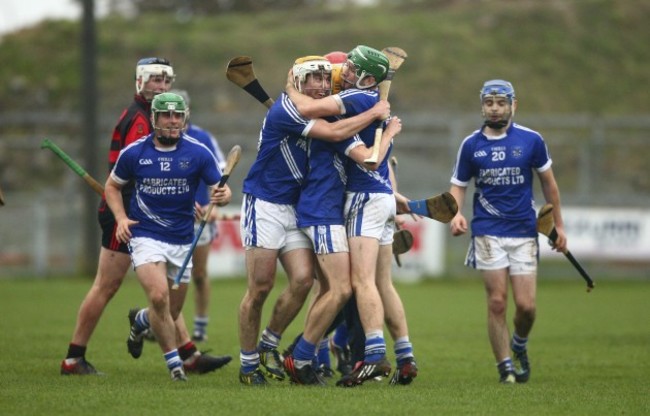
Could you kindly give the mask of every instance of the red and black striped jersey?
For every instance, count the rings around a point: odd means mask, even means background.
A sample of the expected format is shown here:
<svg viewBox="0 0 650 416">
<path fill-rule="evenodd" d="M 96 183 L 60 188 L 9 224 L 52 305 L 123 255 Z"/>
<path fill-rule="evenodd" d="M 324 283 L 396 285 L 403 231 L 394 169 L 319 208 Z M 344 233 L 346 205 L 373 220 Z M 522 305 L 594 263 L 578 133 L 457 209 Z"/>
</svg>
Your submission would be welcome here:
<svg viewBox="0 0 650 416">
<path fill-rule="evenodd" d="M 142 96 L 136 94 L 132 103 L 122 113 L 117 124 L 114 129 L 112 136 L 109 153 L 109 173 L 113 168 L 122 149 L 136 140 L 151 133 L 153 129 L 150 119 L 151 103 L 146 101 Z"/>
</svg>

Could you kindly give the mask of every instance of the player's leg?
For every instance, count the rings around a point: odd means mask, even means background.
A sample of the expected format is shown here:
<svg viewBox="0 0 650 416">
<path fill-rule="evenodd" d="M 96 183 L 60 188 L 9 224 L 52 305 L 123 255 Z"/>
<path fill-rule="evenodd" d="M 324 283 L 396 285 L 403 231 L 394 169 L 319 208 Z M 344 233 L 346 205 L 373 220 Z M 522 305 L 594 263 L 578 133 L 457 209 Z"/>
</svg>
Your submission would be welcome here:
<svg viewBox="0 0 650 416">
<path fill-rule="evenodd" d="M 183 364 L 179 356 L 176 346 L 176 335 L 173 316 L 170 312 L 171 305 L 169 285 L 167 277 L 167 263 L 160 261 L 149 263 L 144 263 L 136 265 L 136 273 L 149 301 L 148 314 L 149 323 L 155 334 L 173 380 L 184 380 L 185 378 L 182 368 Z M 187 290 L 187 282 L 182 282 L 178 290 L 184 294 Z"/>
<path fill-rule="evenodd" d="M 110 250 L 103 247 L 100 250 L 99 262 L 96 276 L 92 286 L 82 302 L 79 309 L 74 331 L 66 358 L 61 365 L 61 375 L 76 374 L 81 375 L 98 373 L 91 364 L 85 360 L 85 353 L 89 341 L 107 304 L 119 289 L 130 266 L 131 262 L 129 254 Z"/>
<path fill-rule="evenodd" d="M 418 370 L 413 351 L 413 346 L 410 340 L 405 310 L 401 299 L 392 281 L 391 271 L 393 257 L 392 252 L 392 244 L 380 245 L 380 250 L 377 267 L 377 285 L 383 302 L 385 314 L 385 322 L 393 340 L 397 366 L 391 380 L 391 385 L 399 384 L 406 385 L 411 383 L 418 373 Z"/>
<path fill-rule="evenodd" d="M 305 244 L 288 245 L 280 255 L 280 261 L 288 277 L 288 285 L 279 296 L 275 303 L 269 323 L 262 333 L 258 345 L 261 362 L 266 371 L 268 376 L 277 380 L 284 380 L 285 376 L 283 363 L 284 359 L 278 350 L 282 335 L 301 310 L 308 296 L 314 281 L 313 260 L 313 253 L 309 241 L 305 239 Z"/>
<path fill-rule="evenodd" d="M 317 260 L 321 271 L 319 274 L 321 290 L 309 312 L 303 338 L 311 343 L 317 344 L 321 341 L 337 314 L 343 307 L 352 294 L 352 289 L 350 279 L 350 267 L 349 256 L 347 252 L 338 252 L 324 255 L 318 255 Z"/>
<path fill-rule="evenodd" d="M 499 269 L 497 270 L 482 270 L 482 275 L 486 292 L 487 304 L 487 315 L 488 336 L 500 376 L 500 381 L 506 383 L 510 383 L 514 382 L 514 370 L 512 361 L 510 356 L 509 341 L 509 332 L 506 321 L 507 301 L 507 293 L 508 269 Z"/>
<path fill-rule="evenodd" d="M 362 362 L 358 362 L 352 372 L 338 381 L 337 386 L 349 387 L 361 384 L 366 380 L 379 376 L 389 376 L 391 369 L 390 364 L 386 358 L 386 344 L 383 333 L 384 317 L 383 305 L 376 284 L 376 275 L 375 270 L 379 248 L 379 241 L 374 238 L 360 236 L 349 238 L 351 265 L 351 281 L 365 338 L 364 358 Z"/>
<path fill-rule="evenodd" d="M 387 194 L 350 193 L 346 198 L 346 204 L 345 208 L 351 267 L 351 282 L 365 336 L 365 349 L 363 362 L 355 367 L 351 374 L 341 379 L 336 385 L 349 386 L 357 385 L 370 378 L 389 375 L 391 368 L 390 364 L 386 358 L 386 344 L 383 331 L 384 321 L 384 311 L 383 306 L 376 283 L 376 270 L 379 253 L 379 246 L 390 218 L 395 215 L 395 201 L 394 196 Z"/>
<path fill-rule="evenodd" d="M 259 371 L 260 357 L 257 348 L 257 341 L 260 330 L 263 305 L 274 285 L 277 263 L 278 250 L 274 249 L 256 248 L 249 247 L 246 251 L 247 289 L 240 304 L 239 313 L 239 331 L 241 368 L 240 373 L 240 381 L 245 384 L 266 384 L 263 374 Z"/>
<path fill-rule="evenodd" d="M 347 251 L 340 251 L 327 254 L 317 254 L 317 263 L 320 269 L 319 276 L 320 290 L 308 314 L 304 333 L 297 343 L 293 353 L 284 360 L 285 368 L 295 383 L 302 384 L 325 384 L 325 382 L 317 372 L 317 368 L 312 365 L 317 351 L 328 328 L 351 294 L 351 288 L 349 276 L 349 257 Z M 341 226 L 340 231 L 340 241 L 347 247 L 345 231 Z"/>
<path fill-rule="evenodd" d="M 530 376 L 530 364 L 527 351 L 528 338 L 536 318 L 536 285 L 538 244 L 536 239 L 513 239 L 514 245 L 510 255 L 511 260 L 510 277 L 515 306 L 514 323 L 514 329 L 510 346 L 513 353 L 516 381 L 522 383 L 527 382 Z"/>
</svg>

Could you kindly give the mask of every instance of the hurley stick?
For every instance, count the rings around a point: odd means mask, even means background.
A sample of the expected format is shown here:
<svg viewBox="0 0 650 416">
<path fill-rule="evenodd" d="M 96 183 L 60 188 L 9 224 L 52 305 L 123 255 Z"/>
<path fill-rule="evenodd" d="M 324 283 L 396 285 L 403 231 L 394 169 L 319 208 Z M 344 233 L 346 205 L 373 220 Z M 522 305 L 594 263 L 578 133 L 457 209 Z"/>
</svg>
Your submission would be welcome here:
<svg viewBox="0 0 650 416">
<path fill-rule="evenodd" d="M 406 229 L 401 229 L 396 220 L 395 225 L 396 232 L 394 232 L 393 239 L 394 239 L 392 247 L 395 260 L 398 267 L 402 267 L 401 261 L 399 255 L 408 252 L 411 248 L 414 242 L 412 233 Z M 398 162 L 396 157 L 392 155 L 390 161 L 393 171 L 396 179 L 397 177 L 397 170 Z"/>
<path fill-rule="evenodd" d="M 179 289 L 180 281 L 192 257 L 195 248 L 212 210 L 214 208 L 214 204 L 210 203 L 202 219 L 192 242 L 190 249 L 185 258 L 174 280 L 172 287 L 172 289 Z M 220 181 L 217 186 L 219 188 L 223 187 L 226 183 L 232 171 L 239 161 L 241 156 L 241 148 L 239 145 L 235 145 L 230 151 L 227 157 L 227 162 Z"/>
<path fill-rule="evenodd" d="M 62 160 L 76 173 L 84 179 L 88 185 L 90 185 L 93 190 L 101 196 L 104 191 L 103 186 L 98 182 L 91 176 L 79 165 L 73 160 L 62 150 L 58 146 L 48 139 L 46 137 L 41 144 L 41 148 L 48 148 L 51 150 Z"/>
<path fill-rule="evenodd" d="M 390 87 L 395 73 L 403 63 L 407 57 L 407 53 L 402 49 L 398 47 L 385 47 L 382 51 L 387 57 L 389 61 L 389 67 L 386 79 L 383 80 L 379 85 L 380 100 L 385 100 L 388 98 Z M 383 129 L 380 125 L 375 132 L 373 151 L 370 158 L 364 160 L 365 163 L 370 164 L 376 164 L 378 161 L 381 141 Z"/>
<path fill-rule="evenodd" d="M 552 204 L 546 204 L 539 211 L 537 219 L 537 231 L 549 238 L 549 239 L 554 245 L 558 236 L 556 231 L 552 214 L 553 206 Z M 567 248 L 563 253 L 580 274 L 587 283 L 587 292 L 590 292 L 595 286 L 593 280 L 582 266 Z"/>
<path fill-rule="evenodd" d="M 458 206 L 454 197 L 448 191 L 443 193 L 429 198 L 418 200 L 413 200 L 408 202 L 409 207 L 413 213 L 433 219 L 443 223 L 448 223 L 456 214 L 458 210 Z"/>
<path fill-rule="evenodd" d="M 274 102 L 274 101 L 266 92 L 257 79 L 254 72 L 252 58 L 247 56 L 239 56 L 232 59 L 228 62 L 226 74 L 226 78 L 243 89 L 257 100 L 268 108 L 270 108 Z"/>
</svg>

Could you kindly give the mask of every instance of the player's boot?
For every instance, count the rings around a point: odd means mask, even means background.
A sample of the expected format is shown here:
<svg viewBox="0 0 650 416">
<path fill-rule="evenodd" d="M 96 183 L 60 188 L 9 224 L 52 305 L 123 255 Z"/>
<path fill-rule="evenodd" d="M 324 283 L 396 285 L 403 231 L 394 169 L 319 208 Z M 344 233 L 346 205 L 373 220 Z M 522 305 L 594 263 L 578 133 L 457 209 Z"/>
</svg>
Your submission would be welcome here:
<svg viewBox="0 0 650 416">
<path fill-rule="evenodd" d="M 265 350 L 259 351 L 261 365 L 263 366 L 267 374 L 266 375 L 271 378 L 279 381 L 283 381 L 286 377 L 284 372 L 283 361 L 283 356 L 275 349 L 270 350 Z"/>
<path fill-rule="evenodd" d="M 325 364 L 320 364 L 316 370 L 316 371 L 320 376 L 327 379 L 329 378 L 333 378 L 335 375 L 335 373 L 333 369 Z"/>
<path fill-rule="evenodd" d="M 399 364 L 398 365 L 390 381 L 390 385 L 407 385 L 411 383 L 418 373 L 418 369 L 414 358 L 411 357 L 406 359 L 403 363 Z"/>
<path fill-rule="evenodd" d="M 135 326 L 136 318 L 139 308 L 133 308 L 129 310 L 128 316 L 130 327 L 130 331 L 129 336 L 127 340 L 127 348 L 132 357 L 136 359 L 140 357 L 143 349 L 144 331 L 138 331 Z"/>
<path fill-rule="evenodd" d="M 515 368 L 514 372 L 516 381 L 518 383 L 525 383 L 529 380 L 530 376 L 530 366 L 528 357 L 526 349 L 525 351 L 519 352 L 513 351 L 513 357 L 514 355 L 513 363 Z"/>
<path fill-rule="evenodd" d="M 96 370 L 92 364 L 87 361 L 82 357 L 77 359 L 73 362 L 69 364 L 64 359 L 62 362 L 60 371 L 61 375 L 104 375 L 103 373 Z"/>
<path fill-rule="evenodd" d="M 363 384 L 364 381 L 378 377 L 386 377 L 390 375 L 391 369 L 391 365 L 385 356 L 377 361 L 371 362 L 361 361 L 357 363 L 350 374 L 341 378 L 336 384 L 337 386 L 346 387 L 352 387 Z"/>
<path fill-rule="evenodd" d="M 303 367 L 297 368 L 292 355 L 289 354 L 284 357 L 284 367 L 290 379 L 293 384 L 308 385 L 318 385 L 323 386 L 327 384 L 325 380 L 317 373 L 311 364 L 304 365 Z"/>
<path fill-rule="evenodd" d="M 267 385 L 268 383 L 263 373 L 259 368 L 255 368 L 255 369 L 249 372 L 245 373 L 240 370 L 239 375 L 239 379 L 242 384 L 257 386 Z"/>
<path fill-rule="evenodd" d="M 510 370 L 505 370 L 507 371 L 500 371 L 500 377 L 499 382 L 503 384 L 514 384 L 516 381 L 516 379 L 514 371 Z"/>
<path fill-rule="evenodd" d="M 170 370 L 170 375 L 172 380 L 175 381 L 187 381 L 187 378 L 183 370 L 182 366 L 177 366 Z"/>
<path fill-rule="evenodd" d="M 330 350 L 334 355 L 337 362 L 336 369 L 341 373 L 342 377 L 351 373 L 353 367 L 351 361 L 351 353 L 350 349 L 348 345 L 341 347 L 337 345 L 333 342 L 333 338 L 330 339 Z"/>
<path fill-rule="evenodd" d="M 228 355 L 220 356 L 215 356 L 211 355 L 206 352 L 201 352 L 194 355 L 183 362 L 184 370 L 188 373 L 192 373 L 203 374 L 214 371 L 228 364 L 232 359 L 232 357 Z"/>
</svg>

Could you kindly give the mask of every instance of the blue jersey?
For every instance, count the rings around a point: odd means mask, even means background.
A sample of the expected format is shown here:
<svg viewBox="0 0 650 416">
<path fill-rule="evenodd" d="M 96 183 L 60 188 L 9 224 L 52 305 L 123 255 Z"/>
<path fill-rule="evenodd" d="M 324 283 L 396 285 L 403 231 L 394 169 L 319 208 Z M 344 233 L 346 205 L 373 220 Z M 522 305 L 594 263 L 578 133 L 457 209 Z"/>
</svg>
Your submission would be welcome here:
<svg viewBox="0 0 650 416">
<path fill-rule="evenodd" d="M 391 144 L 387 153 L 381 164 L 378 166 L 376 171 L 367 170 L 363 165 L 357 163 L 350 159 L 347 164 L 346 171 L 348 178 L 347 191 L 354 192 L 381 193 L 393 193 L 389 175 L 388 161 L 392 146 Z M 361 90 L 353 88 L 340 92 L 339 95 L 345 108 L 345 117 L 351 117 L 357 115 L 373 107 L 379 100 L 379 95 L 378 90 Z M 374 122 L 357 134 L 369 149 L 374 145 L 374 140 L 375 132 L 380 123 Z"/>
<path fill-rule="evenodd" d="M 156 149 L 153 140 L 153 133 L 136 141 L 121 151 L 112 173 L 112 178 L 122 185 L 132 179 L 135 183 L 135 193 L 131 199 L 130 205 L 129 218 L 140 222 L 130 227 L 133 237 L 146 237 L 172 244 L 190 244 L 194 236 L 194 198 L 200 179 L 211 186 L 216 185 L 221 178 L 221 172 L 215 157 L 208 148 L 194 139 L 184 134 L 175 147 L 168 151 Z"/>
<path fill-rule="evenodd" d="M 303 136 L 312 122 L 308 119 L 302 117 L 286 94 L 282 93 L 278 100 L 272 106 L 265 117 L 258 142 L 258 154 L 247 175 L 243 182 L 243 193 L 247 194 L 272 203 L 293 205 L 297 203 L 306 172 L 307 166 L 307 139 Z"/>
<path fill-rule="evenodd" d="M 360 139 L 356 136 L 340 142 L 334 143 L 316 139 L 309 139 L 308 162 L 308 172 L 296 207 L 297 223 L 300 228 L 319 225 L 341 225 L 345 224 L 343 212 L 344 208 L 346 179 L 345 166 L 348 153 Z"/>
<path fill-rule="evenodd" d="M 537 237 L 533 189 L 533 170 L 541 172 L 549 169 L 552 163 L 548 150 L 542 137 L 539 133 L 514 123 L 507 130 L 505 135 L 499 138 L 488 138 L 479 129 L 463 140 L 458 153 L 451 183 L 458 186 L 467 187 L 471 178 L 475 178 L 475 191 L 473 199 L 473 216 L 471 227 L 473 236 L 489 235 L 507 237 Z"/>
<path fill-rule="evenodd" d="M 193 124 L 189 124 L 187 129 L 186 134 L 208 147 L 215 156 L 218 162 L 219 166 L 222 170 L 225 168 L 226 161 L 222 151 L 221 150 L 215 137 L 207 131 Z M 209 205 L 210 194 L 206 184 L 202 179 L 199 183 L 199 187 L 196 192 L 196 201 L 202 206 Z"/>
</svg>

